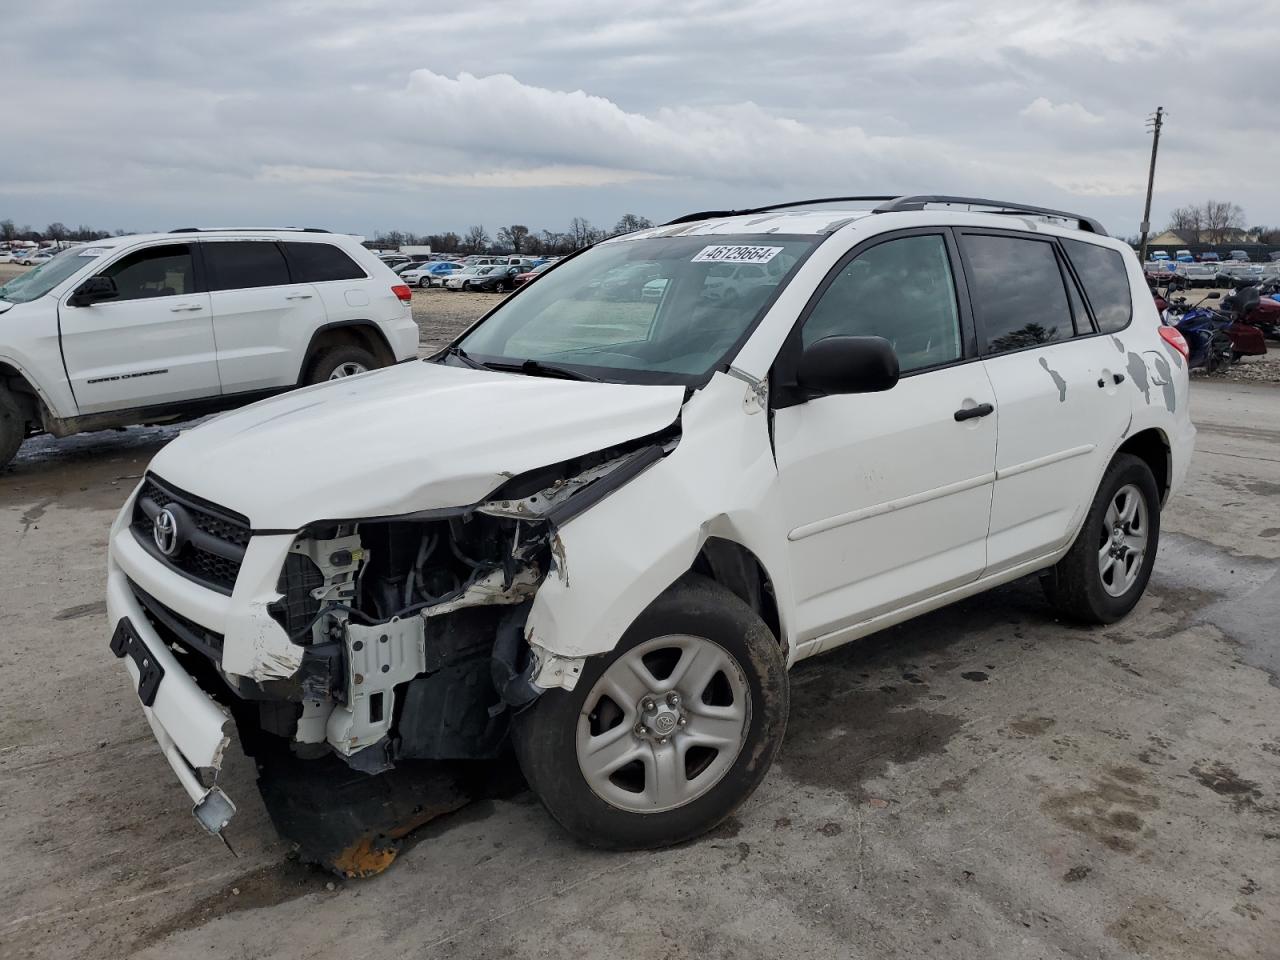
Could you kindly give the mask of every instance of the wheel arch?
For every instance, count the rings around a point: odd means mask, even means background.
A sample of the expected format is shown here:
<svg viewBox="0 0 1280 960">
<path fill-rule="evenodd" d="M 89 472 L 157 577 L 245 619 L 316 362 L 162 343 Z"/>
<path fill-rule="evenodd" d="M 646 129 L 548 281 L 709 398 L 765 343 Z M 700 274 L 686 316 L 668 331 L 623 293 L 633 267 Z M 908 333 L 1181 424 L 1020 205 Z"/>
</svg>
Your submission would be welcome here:
<svg viewBox="0 0 1280 960">
<path fill-rule="evenodd" d="M 1161 506 L 1165 504 L 1172 485 L 1172 471 L 1173 467 L 1171 445 L 1167 436 L 1160 428 L 1152 427 L 1140 431 L 1127 439 L 1117 448 L 1116 455 L 1129 454 L 1137 457 L 1147 463 L 1155 479 L 1160 498 Z"/>
<path fill-rule="evenodd" d="M 4 387 L 16 400 L 29 423 L 28 432 L 32 429 L 43 430 L 49 417 L 47 401 L 42 393 L 21 368 L 0 358 L 0 386 Z"/>
<path fill-rule="evenodd" d="M 372 320 L 353 320 L 328 323 L 315 329 L 304 353 L 296 380 L 301 384 L 309 368 L 321 351 L 336 346 L 355 346 L 368 351 L 386 367 L 396 362 L 394 352 L 384 332 Z"/>
<path fill-rule="evenodd" d="M 745 602 L 761 617 L 779 643 L 783 644 L 783 634 L 773 579 L 763 563 L 752 550 L 737 541 L 720 536 L 708 536 L 687 572 L 699 573 L 725 587 Z"/>
</svg>

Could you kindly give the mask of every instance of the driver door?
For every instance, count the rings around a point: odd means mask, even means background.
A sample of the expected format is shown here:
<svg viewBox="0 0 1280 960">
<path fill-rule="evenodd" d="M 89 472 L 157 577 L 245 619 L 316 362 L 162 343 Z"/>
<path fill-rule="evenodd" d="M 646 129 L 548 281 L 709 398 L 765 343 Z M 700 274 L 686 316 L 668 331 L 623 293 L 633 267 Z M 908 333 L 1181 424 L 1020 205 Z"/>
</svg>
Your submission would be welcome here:
<svg viewBox="0 0 1280 960">
<path fill-rule="evenodd" d="M 994 393 L 982 363 L 976 359 L 957 251 L 948 231 L 897 233 L 854 249 L 828 276 L 801 318 L 800 337 L 805 346 L 832 335 L 881 336 L 895 346 L 902 377 L 892 389 L 878 393 L 823 396 L 776 410 L 774 425 L 777 462 L 786 518 L 799 641 L 821 641 L 820 650 L 838 644 L 860 623 L 974 581 L 984 572 L 996 453 L 996 418 L 988 414 Z"/>
<path fill-rule="evenodd" d="M 220 395 L 220 390 L 209 293 L 198 292 L 191 243 L 171 243 L 130 251 L 94 275 L 113 278 L 118 294 L 112 299 L 74 307 L 64 299 L 59 308 L 61 344 L 66 369 L 80 415 L 166 404 Z"/>
</svg>

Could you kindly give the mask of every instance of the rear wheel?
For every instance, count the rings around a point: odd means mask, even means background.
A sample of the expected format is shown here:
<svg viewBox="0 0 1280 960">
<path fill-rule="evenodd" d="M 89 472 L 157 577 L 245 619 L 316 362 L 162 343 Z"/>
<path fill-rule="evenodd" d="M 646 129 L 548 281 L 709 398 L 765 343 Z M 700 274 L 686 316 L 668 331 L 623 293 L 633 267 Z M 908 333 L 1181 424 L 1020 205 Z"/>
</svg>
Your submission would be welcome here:
<svg viewBox="0 0 1280 960">
<path fill-rule="evenodd" d="M 573 692 L 550 690 L 514 720 L 513 739 L 523 773 L 552 816 L 577 839 L 589 845 L 617 849 L 647 849 L 676 844 L 712 829 L 748 798 L 765 776 L 783 738 L 789 703 L 785 659 L 774 636 L 751 608 L 719 584 L 691 576 L 674 585 L 637 618 L 613 652 L 590 659 Z"/>
<path fill-rule="evenodd" d="M 373 355 L 363 348 L 349 345 L 342 345 L 322 351 L 312 363 L 305 382 L 311 384 L 340 379 L 377 369 L 382 365 Z"/>
<path fill-rule="evenodd" d="M 16 454 L 26 435 L 26 419 L 17 401 L 8 389 L 0 386 L 0 469 L 6 466 Z"/>
<path fill-rule="evenodd" d="M 1159 493 L 1148 463 L 1130 454 L 1119 454 L 1108 467 L 1078 537 L 1066 556 L 1040 579 L 1047 598 L 1063 614 L 1080 622 L 1106 624 L 1120 619 L 1134 607 L 1147 587 L 1158 545 L 1160 521 Z"/>
</svg>

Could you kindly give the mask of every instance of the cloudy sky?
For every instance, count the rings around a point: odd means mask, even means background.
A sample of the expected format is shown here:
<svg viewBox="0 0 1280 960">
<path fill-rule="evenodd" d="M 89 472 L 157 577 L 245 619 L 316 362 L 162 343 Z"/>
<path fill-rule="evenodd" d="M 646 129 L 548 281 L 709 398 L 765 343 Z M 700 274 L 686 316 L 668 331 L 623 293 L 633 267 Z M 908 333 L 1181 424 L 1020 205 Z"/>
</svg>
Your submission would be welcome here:
<svg viewBox="0 0 1280 960">
<path fill-rule="evenodd" d="M 630 210 L 658 221 L 686 212 L 829 194 L 921 192 L 970 193 L 1075 209 L 1098 216 L 1117 235 L 1137 233 L 1150 143 L 1142 121 L 1160 103 L 1171 113 L 1161 143 L 1153 221 L 1161 227 L 1171 207 L 1208 198 L 1237 201 L 1251 224 L 1280 224 L 1274 65 L 1280 57 L 1280 15 L 1280 0 L 1252 0 L 1229 15 L 1205 0 L 1130 3 L 1095 0 L 944 2 L 838 0 L 569 2 L 565 0 L 444 3 L 366 0 L 218 3 L 37 0 L 0 13 L 0 63 L 11 85 L 0 108 L 0 216 L 41 227 L 54 220 L 130 230 L 197 224 L 305 224 L 365 233 L 394 228 L 425 232 L 519 223 L 560 229 L 576 214 L 606 225 Z"/>
</svg>

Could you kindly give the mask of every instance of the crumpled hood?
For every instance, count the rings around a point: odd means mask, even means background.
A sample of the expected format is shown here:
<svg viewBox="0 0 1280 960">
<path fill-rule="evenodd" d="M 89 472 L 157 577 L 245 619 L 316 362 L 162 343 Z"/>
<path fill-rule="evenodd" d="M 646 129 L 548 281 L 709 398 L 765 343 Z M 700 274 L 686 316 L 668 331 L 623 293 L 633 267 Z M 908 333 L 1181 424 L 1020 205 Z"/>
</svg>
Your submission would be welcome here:
<svg viewBox="0 0 1280 960">
<path fill-rule="evenodd" d="M 223 415 L 182 434 L 155 457 L 149 469 L 182 490 L 247 516 L 255 529 L 297 529 L 315 520 L 364 518 L 467 505 L 481 500 L 511 476 L 640 437 L 672 424 L 685 400 L 682 385 L 642 386 L 572 381 L 464 368 L 414 361 L 381 371 L 298 390 Z"/>
</svg>

